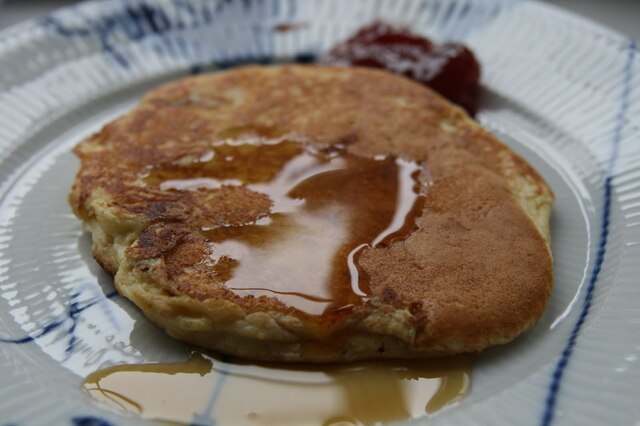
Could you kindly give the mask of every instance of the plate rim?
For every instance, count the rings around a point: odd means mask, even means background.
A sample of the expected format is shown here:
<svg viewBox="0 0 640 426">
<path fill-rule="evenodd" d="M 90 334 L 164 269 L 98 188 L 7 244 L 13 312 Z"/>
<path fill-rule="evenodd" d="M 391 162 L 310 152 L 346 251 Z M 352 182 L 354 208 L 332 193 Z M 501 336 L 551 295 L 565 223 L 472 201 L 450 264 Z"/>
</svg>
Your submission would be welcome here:
<svg viewBox="0 0 640 426">
<path fill-rule="evenodd" d="M 559 13 L 568 18 L 581 21 L 586 25 L 592 26 L 609 38 L 614 41 L 617 41 L 629 38 L 618 32 L 596 22 L 588 18 L 574 14 L 554 5 L 544 3 L 532 2 L 522 2 L 534 4 L 537 8 L 550 10 L 550 13 L 558 14 Z M 18 37 L 26 31 L 32 31 L 37 29 L 38 20 L 32 20 L 21 23 L 0 31 L 0 61 L 1 59 L 3 44 L 8 43 L 9 39 L 15 36 Z M 57 14 L 74 9 L 78 7 L 94 7 L 98 10 L 98 5 L 101 7 L 105 4 L 97 0 L 92 0 L 88 2 L 66 7 L 53 13 Z M 4 165 L 7 161 L 9 157 L 2 157 L 2 151 L 9 148 L 9 156 L 13 153 L 12 148 L 14 150 L 21 145 L 28 142 L 30 138 L 26 138 L 22 143 L 17 143 L 12 147 L 0 147 L 0 164 Z M 121 0 L 109 0 L 107 3 L 114 6 L 126 3 Z M 634 53 L 634 55 L 638 56 L 638 47 L 632 44 L 630 48 Z M 2 199 L 6 194 L 4 182 L 0 186 L 3 190 L 0 193 Z M 137 3 L 144 3 L 143 0 Z"/>
</svg>

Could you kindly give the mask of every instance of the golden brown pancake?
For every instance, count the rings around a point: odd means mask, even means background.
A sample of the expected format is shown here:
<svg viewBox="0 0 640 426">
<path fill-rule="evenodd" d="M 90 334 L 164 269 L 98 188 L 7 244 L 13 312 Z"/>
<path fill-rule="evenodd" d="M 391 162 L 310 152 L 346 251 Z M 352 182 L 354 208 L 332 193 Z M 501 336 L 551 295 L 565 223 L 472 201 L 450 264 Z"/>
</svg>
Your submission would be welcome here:
<svg viewBox="0 0 640 426">
<path fill-rule="evenodd" d="M 255 359 L 317 362 L 375 358 L 410 358 L 479 351 L 489 346 L 506 343 L 533 326 L 542 314 L 553 285 L 548 223 L 553 194 L 536 171 L 459 109 L 427 88 L 402 77 L 371 69 L 294 66 L 253 66 L 178 80 L 150 91 L 133 111 L 114 121 L 74 148 L 82 163 L 70 195 L 70 205 L 93 236 L 93 255 L 113 277 L 118 291 L 139 306 L 146 316 L 174 337 L 210 349 Z"/>
</svg>

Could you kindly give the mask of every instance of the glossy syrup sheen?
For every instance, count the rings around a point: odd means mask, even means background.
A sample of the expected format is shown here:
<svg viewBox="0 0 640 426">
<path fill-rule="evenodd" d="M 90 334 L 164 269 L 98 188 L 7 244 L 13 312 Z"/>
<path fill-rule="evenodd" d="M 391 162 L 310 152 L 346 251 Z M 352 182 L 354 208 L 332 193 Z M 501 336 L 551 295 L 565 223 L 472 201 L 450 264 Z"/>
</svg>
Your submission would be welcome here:
<svg viewBox="0 0 640 426">
<path fill-rule="evenodd" d="M 364 157 L 351 154 L 343 144 L 316 149 L 292 135 L 280 135 L 267 129 L 237 128 L 223 132 L 220 139 L 194 160 L 152 170 L 145 182 L 167 191 L 215 191 L 224 186 L 242 186 L 269 197 L 271 204 L 270 212 L 250 223 L 232 226 L 210 225 L 200 230 L 211 242 L 212 255 L 207 261 L 210 268 L 227 286 L 240 296 L 273 296 L 286 305 L 313 315 L 322 315 L 362 302 L 369 293 L 367 277 L 359 268 L 357 258 L 368 247 L 379 247 L 404 238 L 416 229 L 416 218 L 421 214 L 426 186 L 421 181 L 422 166 L 414 162 L 390 156 Z"/>
<path fill-rule="evenodd" d="M 469 391 L 470 361 L 466 358 L 454 358 L 416 361 L 359 363 L 342 365 L 308 366 L 257 365 L 246 363 L 221 363 L 200 354 L 194 354 L 188 362 L 158 364 L 119 365 L 95 372 L 86 378 L 83 388 L 91 397 L 115 409 L 135 414 L 145 418 L 189 424 L 248 425 L 314 425 L 318 426 L 369 425 L 421 417 L 457 400 Z"/>
</svg>

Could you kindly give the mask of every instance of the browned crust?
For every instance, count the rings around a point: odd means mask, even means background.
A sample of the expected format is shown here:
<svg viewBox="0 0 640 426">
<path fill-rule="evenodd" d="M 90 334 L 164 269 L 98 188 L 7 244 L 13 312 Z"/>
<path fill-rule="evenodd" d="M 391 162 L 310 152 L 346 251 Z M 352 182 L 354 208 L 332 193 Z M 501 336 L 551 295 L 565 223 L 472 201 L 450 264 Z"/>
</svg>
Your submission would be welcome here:
<svg viewBox="0 0 640 426">
<path fill-rule="evenodd" d="M 284 66 L 276 67 L 250 67 L 184 79 L 161 86 L 146 95 L 138 107 L 74 148 L 82 164 L 69 197 L 72 209 L 94 235 L 94 255 L 103 268 L 114 275 L 118 290 L 139 305 L 145 314 L 175 336 L 206 347 L 257 358 L 293 360 L 325 360 L 384 357 L 410 357 L 481 350 L 490 345 L 504 343 L 533 326 L 544 310 L 552 285 L 552 265 L 549 243 L 548 220 L 553 196 L 548 186 L 533 168 L 446 100 L 414 82 L 379 71 L 355 68 L 343 69 L 314 66 Z M 386 247 L 365 250 L 359 264 L 369 275 L 374 302 L 328 319 L 320 319 L 289 308 L 273 298 L 237 297 L 200 261 L 208 255 L 209 244 L 196 230 L 213 221 L 228 224 L 247 223 L 268 213 L 269 200 L 243 188 L 228 188 L 215 192 L 169 192 L 139 184 L 139 175 L 144 166 L 170 163 L 186 156 L 200 156 L 223 129 L 244 125 L 273 127 L 304 135 L 318 147 L 349 139 L 349 151 L 359 155 L 391 154 L 426 163 L 432 180 L 418 230 L 405 240 Z M 333 350 L 316 350 L 328 334 L 340 336 Z"/>
</svg>

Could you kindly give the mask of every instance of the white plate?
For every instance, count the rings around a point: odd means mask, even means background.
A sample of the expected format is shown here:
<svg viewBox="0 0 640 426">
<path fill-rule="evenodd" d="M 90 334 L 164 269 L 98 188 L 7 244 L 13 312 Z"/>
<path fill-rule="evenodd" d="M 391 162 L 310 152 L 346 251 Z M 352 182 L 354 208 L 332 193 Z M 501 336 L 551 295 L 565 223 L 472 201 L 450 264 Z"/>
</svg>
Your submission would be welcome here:
<svg viewBox="0 0 640 426">
<path fill-rule="evenodd" d="M 203 70 L 255 61 L 306 60 L 377 17 L 410 25 L 412 29 L 438 39 L 462 39 L 472 47 L 482 63 L 484 96 L 478 119 L 539 169 L 555 191 L 557 199 L 552 218 L 555 285 L 548 309 L 537 327 L 510 345 L 486 351 L 474 365 L 471 394 L 449 408 L 405 424 L 463 425 L 636 424 L 640 419 L 637 391 L 640 387 L 640 134 L 640 57 L 633 42 L 607 29 L 540 3 L 478 0 L 444 1 L 295 0 L 199 1 L 109 1 L 84 3 L 0 33 L 0 354 L 0 424 L 144 424 L 148 422 L 101 409 L 80 388 L 84 375 L 113 362 L 152 362 L 185 359 L 188 349 L 171 341 L 149 323 L 130 304 L 113 294 L 112 282 L 91 259 L 89 240 L 67 207 L 66 195 L 78 164 L 69 150 L 80 140 L 132 106 L 144 91 L 163 81 Z M 276 23 L 303 23 L 290 31 L 276 31 Z"/>
</svg>

